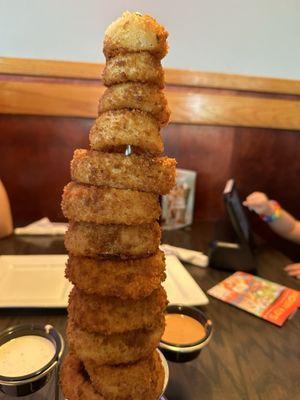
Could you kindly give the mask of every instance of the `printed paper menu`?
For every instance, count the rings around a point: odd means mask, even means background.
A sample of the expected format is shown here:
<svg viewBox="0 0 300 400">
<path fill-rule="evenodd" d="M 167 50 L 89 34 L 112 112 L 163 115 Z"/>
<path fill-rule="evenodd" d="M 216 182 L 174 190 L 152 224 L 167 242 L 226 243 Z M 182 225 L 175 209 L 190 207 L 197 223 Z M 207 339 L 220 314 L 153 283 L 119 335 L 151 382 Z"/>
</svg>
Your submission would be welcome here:
<svg viewBox="0 0 300 400">
<path fill-rule="evenodd" d="M 295 312 L 300 305 L 300 292 L 256 276 L 243 272 L 237 272 L 232 275 L 209 290 L 208 294 L 227 303 L 231 304 L 248 312 L 254 315 L 264 319 L 276 325 L 281 326 L 291 314 Z"/>
</svg>

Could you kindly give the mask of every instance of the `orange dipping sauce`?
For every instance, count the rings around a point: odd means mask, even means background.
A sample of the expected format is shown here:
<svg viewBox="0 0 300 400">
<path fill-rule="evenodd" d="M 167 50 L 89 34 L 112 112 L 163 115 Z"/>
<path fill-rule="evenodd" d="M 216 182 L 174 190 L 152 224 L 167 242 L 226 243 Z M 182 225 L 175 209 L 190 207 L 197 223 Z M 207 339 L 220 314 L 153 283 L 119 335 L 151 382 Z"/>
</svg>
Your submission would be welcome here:
<svg viewBox="0 0 300 400">
<path fill-rule="evenodd" d="M 204 327 L 200 322 L 193 318 L 187 315 L 176 313 L 170 313 L 166 315 L 166 326 L 165 331 L 162 338 L 163 341 L 171 344 L 184 345 L 188 345 L 199 341 L 203 339 L 206 335 L 206 331 Z"/>
</svg>

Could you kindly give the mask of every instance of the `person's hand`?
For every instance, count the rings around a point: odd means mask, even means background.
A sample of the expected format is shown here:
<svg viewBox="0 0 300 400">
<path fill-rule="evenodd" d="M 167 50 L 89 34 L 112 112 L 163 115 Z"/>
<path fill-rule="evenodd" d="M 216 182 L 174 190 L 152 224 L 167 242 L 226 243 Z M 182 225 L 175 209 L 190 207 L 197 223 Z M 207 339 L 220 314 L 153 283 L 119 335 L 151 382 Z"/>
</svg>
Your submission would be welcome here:
<svg viewBox="0 0 300 400">
<path fill-rule="evenodd" d="M 249 195 L 243 203 L 243 205 L 256 212 L 257 214 L 262 215 L 272 215 L 274 211 L 267 196 L 264 193 L 260 192 L 253 192 L 253 193 Z"/>
<path fill-rule="evenodd" d="M 287 273 L 290 276 L 294 277 L 298 279 L 300 279 L 300 263 L 293 263 L 295 264 L 290 264 L 285 267 L 284 269 Z"/>
</svg>

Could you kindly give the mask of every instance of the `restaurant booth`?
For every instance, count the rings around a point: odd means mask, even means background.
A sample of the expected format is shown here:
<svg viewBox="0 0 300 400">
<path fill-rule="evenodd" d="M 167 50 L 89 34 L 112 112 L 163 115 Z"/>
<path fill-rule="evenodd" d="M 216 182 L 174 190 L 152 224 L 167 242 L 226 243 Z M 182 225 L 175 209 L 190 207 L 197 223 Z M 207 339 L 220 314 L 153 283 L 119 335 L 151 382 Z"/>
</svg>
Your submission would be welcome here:
<svg viewBox="0 0 300 400">
<path fill-rule="evenodd" d="M 177 230 L 164 230 L 162 240 L 165 244 L 209 254 L 211 243 L 225 226 L 227 230 L 229 218 L 222 195 L 226 181 L 233 178 L 242 200 L 252 191 L 259 190 L 278 200 L 296 218 L 300 217 L 299 187 L 300 163 L 300 81 L 294 80 L 165 68 L 165 91 L 171 113 L 170 124 L 161 130 L 167 156 L 177 159 L 177 168 L 197 171 L 193 224 Z M 89 131 L 97 115 L 98 100 L 105 90 L 101 77 L 105 65 L 93 63 L 47 60 L 1 57 L 0 62 L 0 176 L 9 195 L 15 228 L 21 227 L 46 217 L 55 222 L 66 222 L 61 210 L 61 197 L 63 188 L 70 180 L 70 163 L 74 150 L 88 147 Z M 169 400 L 299 399 L 299 315 L 295 315 L 280 327 L 209 296 L 209 302 L 198 308 L 212 325 L 210 329 L 211 340 L 193 360 L 168 361 L 169 381 L 164 396 Z M 299 255 L 299 247 L 277 237 L 254 213 L 246 211 L 256 243 L 255 267 L 251 272 L 260 277 L 298 291 L 300 286 L 297 280 L 286 275 L 283 268 Z M 15 325 L 51 325 L 65 338 L 67 312 L 64 306 L 24 307 L 20 303 L 19 307 L 0 307 L 0 331 Z M 66 255 L 62 235 L 13 235 L 0 240 L 0 255 Z M 202 267 L 183 262 L 185 268 L 205 293 L 234 272 L 217 268 L 213 265 Z M 49 386 L 48 399 L 58 399 L 57 389 Z M 9 395 L 0 392 L 0 398 L 9 399 Z"/>
</svg>

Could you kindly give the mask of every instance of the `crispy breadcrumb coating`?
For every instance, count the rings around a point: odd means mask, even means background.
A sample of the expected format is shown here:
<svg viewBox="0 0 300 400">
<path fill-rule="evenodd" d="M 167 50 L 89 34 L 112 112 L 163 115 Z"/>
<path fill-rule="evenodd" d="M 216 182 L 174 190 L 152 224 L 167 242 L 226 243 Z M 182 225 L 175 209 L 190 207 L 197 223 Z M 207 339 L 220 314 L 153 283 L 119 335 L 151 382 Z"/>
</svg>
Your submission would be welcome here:
<svg viewBox="0 0 300 400">
<path fill-rule="evenodd" d="M 128 82 L 108 87 L 100 99 L 98 109 L 99 115 L 104 112 L 108 111 L 126 109 L 134 109 L 146 112 L 152 115 L 159 123 L 162 127 L 167 124 L 170 116 L 170 112 L 164 92 L 154 85 Z"/>
<path fill-rule="evenodd" d="M 103 188 L 78 184 L 74 182 L 70 182 L 64 189 L 62 201 L 62 210 L 65 217 L 71 220 L 86 222 L 92 222 L 100 224 L 124 224 L 128 225 L 145 224 L 153 222 L 159 218 L 161 211 L 157 195 L 143 192 L 125 189 Z"/>
<path fill-rule="evenodd" d="M 121 333 L 132 330 L 145 329 L 153 329 L 160 325 L 167 303 L 166 291 L 161 287 L 153 291 L 149 296 L 137 300 L 129 299 L 126 300 L 115 297 L 105 297 L 94 294 L 88 294 L 74 287 L 70 295 L 68 309 L 70 318 L 84 330 L 93 333 L 100 333 L 104 334 Z"/>
<path fill-rule="evenodd" d="M 159 194 L 167 194 L 175 184 L 176 167 L 176 163 L 175 159 L 164 157 L 152 157 L 133 154 L 127 158 L 124 154 L 106 153 L 97 151 L 81 150 L 75 150 L 73 159 L 71 163 L 71 173 L 72 179 L 80 183 L 101 186 L 105 186 L 115 188 L 137 190 Z"/>
<path fill-rule="evenodd" d="M 164 73 L 160 61 L 148 52 L 142 52 L 138 53 L 131 53 L 118 55 L 107 61 L 103 74 L 103 81 L 106 86 L 110 86 L 121 83 L 130 82 L 151 83 L 163 88 L 164 86 Z"/>
<path fill-rule="evenodd" d="M 112 23 L 107 29 L 105 33 L 103 51 L 107 59 L 121 54 L 144 51 L 148 51 L 156 57 L 160 59 L 166 55 L 168 48 L 166 40 L 168 36 L 168 33 L 163 26 L 159 25 L 155 19 L 148 15 L 142 15 L 138 13 L 124 12 L 121 17 Z"/>
<path fill-rule="evenodd" d="M 90 223 L 70 222 L 68 231 L 65 236 L 65 245 L 67 250 L 74 255 L 93 257 L 101 255 L 108 256 L 119 256 L 124 259 L 129 258 L 138 258 L 148 256 L 157 252 L 160 241 L 161 234 L 161 230 L 158 223 L 139 225 L 102 225 Z"/>
<path fill-rule="evenodd" d="M 67 329 L 67 336 L 70 347 L 78 356 L 83 362 L 91 361 L 98 365 L 115 365 L 135 362 L 148 356 L 153 352 L 158 345 L 161 337 L 164 331 L 164 319 L 161 319 L 161 323 L 155 328 L 151 330 L 136 330 L 108 335 L 96 333 L 90 333 L 84 330 L 69 318 Z"/>
<path fill-rule="evenodd" d="M 77 287 L 88 293 L 93 293 L 105 296 L 111 296 L 136 299 L 150 295 L 154 289 L 157 289 L 165 278 L 165 260 L 164 253 L 159 250 L 157 253 L 152 256 L 133 260 L 107 259 L 82 257 L 70 255 L 66 269 L 66 277 Z"/>
<path fill-rule="evenodd" d="M 74 353 L 68 353 L 63 361 L 62 366 L 60 372 L 60 381 L 63 394 L 65 399 L 72 400 L 106 400 L 101 394 L 96 392 L 84 368 L 83 364 Z"/>
<path fill-rule="evenodd" d="M 89 136 L 91 148 L 95 150 L 108 151 L 114 151 L 119 150 L 124 153 L 125 145 L 131 145 L 135 151 L 135 149 L 155 155 L 159 155 L 164 151 L 162 139 L 159 130 L 159 125 L 155 118 L 149 114 L 138 110 L 129 110 L 125 109 L 121 110 L 109 111 L 102 114 L 96 119 L 95 123 L 92 127 Z"/>
<path fill-rule="evenodd" d="M 91 379 L 93 385 L 99 393 L 101 393 L 106 399 L 113 400 L 157 400 L 163 390 L 164 378 L 164 371 L 160 357 L 156 350 L 150 356 L 136 363 L 116 366 L 102 366 L 96 365 L 92 362 L 86 362 L 85 367 Z"/>
</svg>

